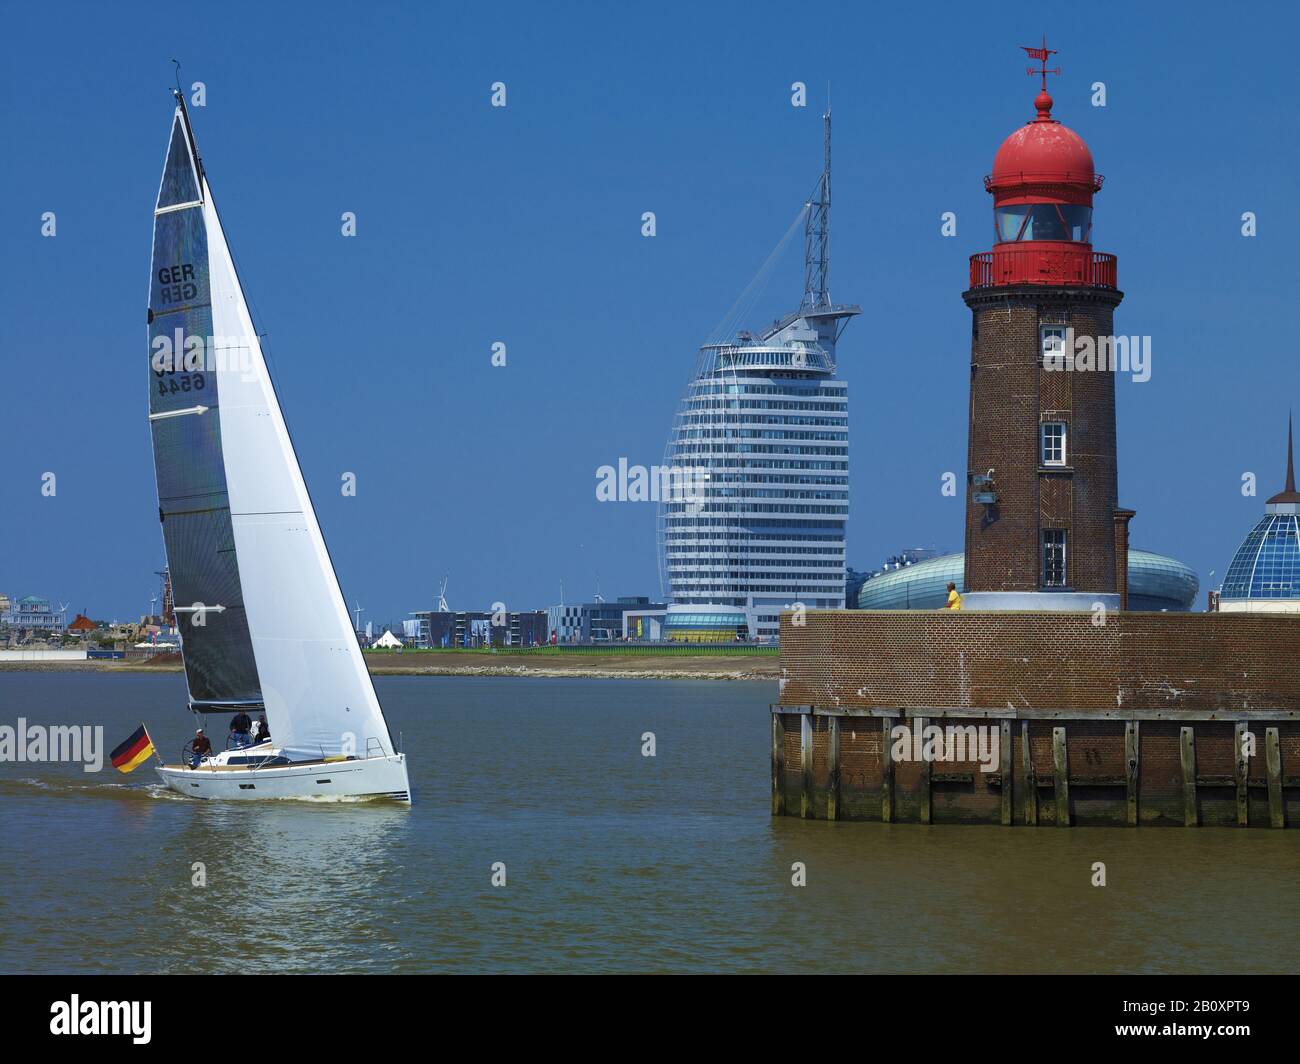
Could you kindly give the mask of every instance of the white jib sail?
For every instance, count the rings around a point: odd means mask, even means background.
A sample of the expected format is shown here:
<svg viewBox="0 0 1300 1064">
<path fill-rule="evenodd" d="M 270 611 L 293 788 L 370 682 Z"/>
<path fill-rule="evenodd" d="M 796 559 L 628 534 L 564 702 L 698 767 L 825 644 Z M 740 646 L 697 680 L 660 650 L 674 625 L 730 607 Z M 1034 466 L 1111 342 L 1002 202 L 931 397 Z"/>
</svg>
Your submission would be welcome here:
<svg viewBox="0 0 1300 1064">
<path fill-rule="evenodd" d="M 273 743 L 293 759 L 354 754 L 359 757 L 393 754 L 392 741 L 365 664 L 281 412 L 205 177 L 203 208 L 209 255 L 213 342 L 218 362 L 219 412 L 233 531 L 249 628 Z"/>
</svg>

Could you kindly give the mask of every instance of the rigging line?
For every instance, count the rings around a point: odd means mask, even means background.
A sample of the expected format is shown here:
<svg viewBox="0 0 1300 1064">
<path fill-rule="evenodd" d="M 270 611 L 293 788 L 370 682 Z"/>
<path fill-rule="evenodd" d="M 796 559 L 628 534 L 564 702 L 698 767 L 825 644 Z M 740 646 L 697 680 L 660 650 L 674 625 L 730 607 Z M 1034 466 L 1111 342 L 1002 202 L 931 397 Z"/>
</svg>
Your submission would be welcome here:
<svg viewBox="0 0 1300 1064">
<path fill-rule="evenodd" d="M 798 213 L 792 223 L 736 302 L 710 340 L 716 341 L 730 339 L 743 322 L 752 314 L 755 306 L 770 284 L 775 266 L 784 253 L 800 223 L 805 218 L 808 208 L 806 204 Z"/>
<path fill-rule="evenodd" d="M 797 213 L 790 226 L 728 312 L 709 335 L 708 342 L 715 342 L 729 337 L 741 317 L 748 314 L 770 280 L 770 273 L 810 208 L 806 202 Z"/>
</svg>

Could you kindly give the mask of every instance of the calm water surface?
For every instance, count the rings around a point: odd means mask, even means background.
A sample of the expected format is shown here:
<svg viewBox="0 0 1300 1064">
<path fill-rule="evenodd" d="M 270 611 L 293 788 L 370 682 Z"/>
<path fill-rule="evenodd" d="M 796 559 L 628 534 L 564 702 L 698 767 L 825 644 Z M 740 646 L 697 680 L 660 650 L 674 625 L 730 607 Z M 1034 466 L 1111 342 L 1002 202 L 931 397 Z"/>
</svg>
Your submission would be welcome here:
<svg viewBox="0 0 1300 1064">
<path fill-rule="evenodd" d="M 671 681 L 382 677 L 376 683 L 394 733 L 403 733 L 416 804 L 219 803 L 190 800 L 163 790 L 147 766 L 130 776 L 50 764 L 0 764 L 0 972 L 843 971 L 937 972 L 1294 971 L 1300 938 L 1300 832 L 1157 829 L 1018 829 L 807 822 L 769 817 L 769 704 L 776 685 Z M 182 676 L 0 673 L 0 723 L 102 724 L 109 749 L 144 721 L 169 761 L 192 732 Z M 1089 885 L 1094 861 L 1107 864 L 1107 887 Z M 655 733 L 659 756 L 641 757 L 641 735 Z M 794 861 L 807 865 L 807 887 L 790 886 Z M 490 885 L 493 862 L 506 864 L 507 886 Z M 193 862 L 206 865 L 207 886 L 191 886 Z"/>
</svg>

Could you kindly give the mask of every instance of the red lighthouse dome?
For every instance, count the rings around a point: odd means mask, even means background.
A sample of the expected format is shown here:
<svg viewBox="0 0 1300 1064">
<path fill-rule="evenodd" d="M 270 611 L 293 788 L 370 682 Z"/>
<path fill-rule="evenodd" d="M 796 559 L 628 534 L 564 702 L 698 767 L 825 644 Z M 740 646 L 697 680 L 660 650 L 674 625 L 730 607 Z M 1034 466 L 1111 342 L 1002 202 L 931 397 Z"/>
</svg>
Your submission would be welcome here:
<svg viewBox="0 0 1300 1064">
<path fill-rule="evenodd" d="M 1025 48 L 1031 58 L 1042 60 L 1042 67 L 1028 72 L 1042 77 L 1043 86 L 1035 101 L 1037 116 L 1009 135 L 995 154 L 992 173 L 985 178 L 985 189 L 994 196 L 994 250 L 971 257 L 971 287 L 1034 284 L 1070 284 L 1116 288 L 1115 257 L 1092 252 L 1093 196 L 1102 187 L 1102 176 L 1096 173 L 1092 154 L 1082 137 L 1052 117 L 1053 100 L 1046 88 L 1046 74 L 1061 72 L 1045 68 L 1048 56 L 1055 53 L 1044 45 L 1039 49 Z"/>
<path fill-rule="evenodd" d="M 1026 201 L 1017 197 L 1032 197 L 1034 188 L 1040 189 L 1045 200 L 1053 190 L 1067 202 L 1091 204 L 1092 194 L 1101 186 L 1091 152 L 1083 139 L 1075 132 L 1051 117 L 1052 97 L 1044 90 L 1035 101 L 1039 116 L 1018 129 L 1005 139 L 995 155 L 992 173 L 985 184 L 995 196 L 995 203 Z"/>
</svg>

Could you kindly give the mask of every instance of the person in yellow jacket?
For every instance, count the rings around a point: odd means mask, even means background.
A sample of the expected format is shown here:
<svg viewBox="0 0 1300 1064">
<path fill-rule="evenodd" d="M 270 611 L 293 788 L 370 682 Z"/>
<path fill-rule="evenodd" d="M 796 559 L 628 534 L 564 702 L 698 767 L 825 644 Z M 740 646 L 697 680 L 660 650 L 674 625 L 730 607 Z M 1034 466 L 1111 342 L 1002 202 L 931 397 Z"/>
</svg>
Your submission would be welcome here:
<svg viewBox="0 0 1300 1064">
<path fill-rule="evenodd" d="M 948 593 L 946 605 L 942 608 L 956 610 L 962 609 L 962 597 L 958 592 L 954 583 L 950 582 L 946 585 Z"/>
</svg>

